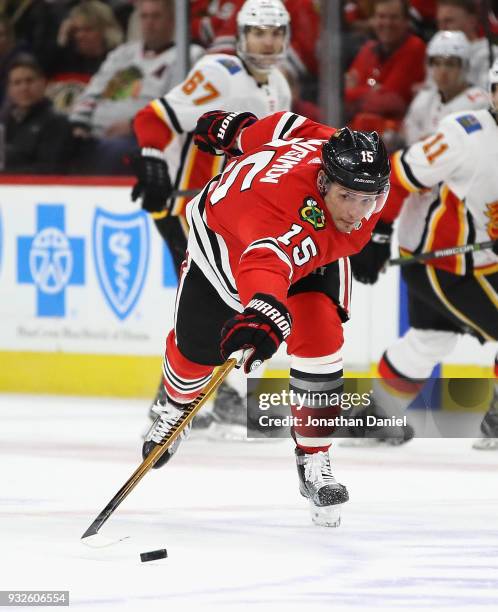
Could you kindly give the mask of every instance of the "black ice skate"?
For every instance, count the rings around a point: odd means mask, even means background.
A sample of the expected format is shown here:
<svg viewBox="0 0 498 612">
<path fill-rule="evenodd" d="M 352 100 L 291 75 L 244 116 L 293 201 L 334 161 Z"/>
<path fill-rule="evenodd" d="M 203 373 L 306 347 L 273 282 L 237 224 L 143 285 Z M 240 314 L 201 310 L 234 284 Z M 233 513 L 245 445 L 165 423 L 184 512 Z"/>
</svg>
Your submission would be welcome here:
<svg viewBox="0 0 498 612">
<path fill-rule="evenodd" d="M 495 391 L 491 405 L 484 416 L 480 426 L 481 431 L 484 437 L 477 440 L 473 443 L 473 448 L 479 450 L 498 450 L 498 393 Z"/>
<path fill-rule="evenodd" d="M 338 527 L 340 523 L 340 513 L 342 505 L 348 501 L 349 497 L 346 487 L 336 481 L 331 472 L 330 460 L 328 452 L 320 452 L 308 454 L 297 447 L 295 451 L 299 482 L 300 493 L 309 500 L 312 520 L 316 525 L 332 527 Z"/>
<path fill-rule="evenodd" d="M 144 460 L 156 446 L 162 444 L 166 439 L 172 428 L 176 425 L 183 413 L 181 409 L 167 400 L 165 404 L 158 404 L 152 407 L 152 411 L 156 414 L 156 419 L 145 436 L 142 451 L 142 455 Z M 162 467 L 176 452 L 181 441 L 189 435 L 191 427 L 190 423 L 182 432 L 179 437 L 156 462 L 152 468 Z"/>
<path fill-rule="evenodd" d="M 368 425 L 367 417 L 375 417 L 378 419 L 390 419 L 383 410 L 373 402 L 368 408 L 363 408 L 350 416 L 361 420 L 363 424 L 346 427 L 347 437 L 340 442 L 340 446 L 345 447 L 368 447 L 380 445 L 399 446 L 411 440 L 415 434 L 413 427 L 408 423 L 405 425 Z"/>
</svg>

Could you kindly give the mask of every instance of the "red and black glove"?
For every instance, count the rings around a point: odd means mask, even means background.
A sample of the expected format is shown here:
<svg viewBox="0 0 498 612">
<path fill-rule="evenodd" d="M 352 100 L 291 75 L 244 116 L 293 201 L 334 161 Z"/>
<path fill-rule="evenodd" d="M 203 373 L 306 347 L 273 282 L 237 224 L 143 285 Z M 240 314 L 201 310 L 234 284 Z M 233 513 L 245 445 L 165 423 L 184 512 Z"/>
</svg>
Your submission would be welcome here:
<svg viewBox="0 0 498 612">
<path fill-rule="evenodd" d="M 272 296 L 264 293 L 257 293 L 252 298 L 242 313 L 237 315 L 226 322 L 222 330 L 220 348 L 222 356 L 226 360 L 236 351 L 248 349 L 251 351 L 244 361 L 244 370 L 247 374 L 261 365 L 263 361 L 269 358 L 276 352 L 282 341 L 288 337 L 291 331 L 291 317 L 286 307 Z"/>
<path fill-rule="evenodd" d="M 353 275 L 356 281 L 366 284 L 373 284 L 377 282 L 379 273 L 390 258 L 391 246 L 392 224 L 390 224 L 379 221 L 373 230 L 370 242 L 363 248 L 361 252 L 350 257 L 350 261 Z"/>
<path fill-rule="evenodd" d="M 243 129 L 253 124 L 258 119 L 255 115 L 249 112 L 227 112 L 219 110 L 215 110 L 204 113 L 198 120 L 194 133 L 194 142 L 200 150 L 215 155 L 220 155 L 227 154 L 231 156 L 237 156 L 243 154 L 237 145 L 237 139 Z"/>
<path fill-rule="evenodd" d="M 150 213 L 162 211 L 165 207 L 168 200 L 173 190 L 168 171 L 168 167 L 163 155 L 162 151 L 152 148 L 142 148 L 140 152 L 131 159 L 132 168 L 139 181 L 134 185 L 131 196 L 133 202 L 141 197 L 142 208 Z"/>
</svg>

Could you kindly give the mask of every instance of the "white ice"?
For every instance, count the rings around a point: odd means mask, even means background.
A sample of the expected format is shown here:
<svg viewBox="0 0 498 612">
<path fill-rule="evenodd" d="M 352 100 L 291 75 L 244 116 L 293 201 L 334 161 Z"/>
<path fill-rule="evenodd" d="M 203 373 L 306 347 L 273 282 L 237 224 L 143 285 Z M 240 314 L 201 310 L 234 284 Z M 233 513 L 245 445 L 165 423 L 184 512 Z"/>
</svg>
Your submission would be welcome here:
<svg viewBox="0 0 498 612">
<path fill-rule="evenodd" d="M 344 506 L 342 525 L 336 530 L 311 525 L 306 501 L 299 496 L 292 446 L 288 440 L 246 443 L 190 439 L 167 467 L 148 474 L 101 529 L 102 535 L 131 538 L 109 549 L 91 550 L 81 544 L 79 537 L 139 464 L 140 435 L 146 426 L 147 402 L 137 401 L 3 395 L 0 400 L 0 590 L 70 590 L 70 609 L 104 611 L 258 610 L 296 611 L 469 611 L 498 609 L 498 452 L 473 451 L 469 440 L 415 440 L 403 447 L 384 449 L 335 448 L 332 455 L 335 474 L 349 489 L 351 501 Z M 141 564 L 139 552 L 167 548 L 168 559 Z"/>
</svg>

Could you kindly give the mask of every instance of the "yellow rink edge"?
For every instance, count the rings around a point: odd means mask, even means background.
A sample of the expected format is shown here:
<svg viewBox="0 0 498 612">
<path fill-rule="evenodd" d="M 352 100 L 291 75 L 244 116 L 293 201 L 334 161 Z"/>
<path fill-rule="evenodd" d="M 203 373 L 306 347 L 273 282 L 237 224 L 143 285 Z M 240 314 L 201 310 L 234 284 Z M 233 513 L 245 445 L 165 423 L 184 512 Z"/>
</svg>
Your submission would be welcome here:
<svg viewBox="0 0 498 612">
<path fill-rule="evenodd" d="M 161 356 L 114 355 L 102 354 L 81 354 L 57 352 L 24 352 L 0 351 L 0 393 L 36 393 L 69 395 L 153 398 L 161 375 Z M 492 368 L 448 365 L 443 367 L 443 377 L 492 378 Z M 368 378 L 376 375 L 376 367 L 374 363 L 369 370 L 356 371 L 348 370 L 344 374 L 348 377 Z M 288 370 L 267 368 L 264 377 L 284 378 L 288 376 Z"/>
</svg>

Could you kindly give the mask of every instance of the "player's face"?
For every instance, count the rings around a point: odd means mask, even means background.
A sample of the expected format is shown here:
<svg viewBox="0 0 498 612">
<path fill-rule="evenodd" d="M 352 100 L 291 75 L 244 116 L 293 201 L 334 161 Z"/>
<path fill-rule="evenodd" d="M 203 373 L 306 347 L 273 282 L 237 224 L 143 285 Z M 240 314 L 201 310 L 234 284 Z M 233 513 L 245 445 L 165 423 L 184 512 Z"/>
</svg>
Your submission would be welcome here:
<svg viewBox="0 0 498 612">
<path fill-rule="evenodd" d="M 460 87 L 465 80 L 464 73 L 460 58 L 456 57 L 446 57 L 437 56 L 430 58 L 429 63 L 432 75 L 438 89 L 443 92 L 443 94 L 451 93 L 456 89 Z"/>
<path fill-rule="evenodd" d="M 332 183 L 324 198 L 326 206 L 337 229 L 341 232 L 348 233 L 358 228 L 358 225 L 362 219 L 371 214 L 377 205 L 379 195 L 353 191 L 341 186 L 337 183 Z"/>
<path fill-rule="evenodd" d="M 249 27 L 245 33 L 247 53 L 260 56 L 268 55 L 269 59 L 268 65 L 273 64 L 270 60 L 271 56 L 279 54 L 283 52 L 285 41 L 285 27 L 263 26 L 265 27 Z"/>
<path fill-rule="evenodd" d="M 45 80 L 32 69 L 28 67 L 21 66 L 13 69 L 10 73 L 8 81 L 8 96 L 15 106 L 22 109 L 28 109 L 35 104 L 41 101 L 44 96 L 45 88 Z"/>
</svg>

